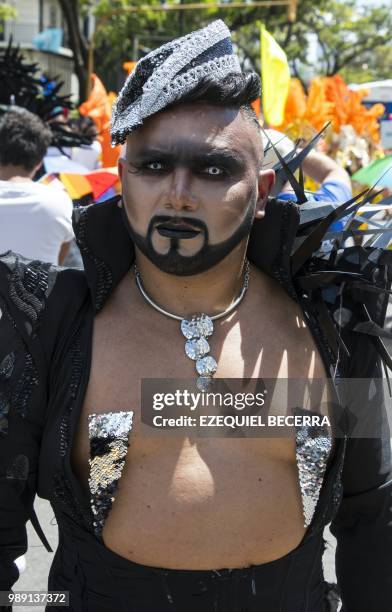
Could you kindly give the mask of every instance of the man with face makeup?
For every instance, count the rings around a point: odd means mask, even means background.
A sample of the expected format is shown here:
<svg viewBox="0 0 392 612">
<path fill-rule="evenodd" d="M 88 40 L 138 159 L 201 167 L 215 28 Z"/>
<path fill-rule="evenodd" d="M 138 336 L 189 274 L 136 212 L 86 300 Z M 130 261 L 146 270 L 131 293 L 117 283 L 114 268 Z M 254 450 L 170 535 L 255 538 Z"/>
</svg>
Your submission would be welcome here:
<svg viewBox="0 0 392 612">
<path fill-rule="evenodd" d="M 333 437 L 329 430 L 300 428 L 294 437 L 145 437 L 140 426 L 141 379 L 195 379 L 198 388 L 205 391 L 217 379 L 285 378 L 327 381 L 333 391 L 341 378 L 360 377 L 376 380 L 381 376 L 381 359 L 392 365 L 380 339 L 390 283 L 390 258 L 384 248 L 331 252 L 327 261 L 317 250 L 331 221 L 354 210 L 355 201 L 334 205 L 297 204 L 268 199 L 275 173 L 264 169 L 260 131 L 250 105 L 259 94 L 258 76 L 242 73 L 225 25 L 220 21 L 163 46 L 141 59 L 120 93 L 113 114 L 112 143 L 127 143 L 119 166 L 123 197 L 77 210 L 73 224 L 86 270 L 62 269 L 7 253 L 0 258 L 1 334 L 0 587 L 7 592 L 19 576 L 13 560 L 26 551 L 25 521 L 30 518 L 45 542 L 32 508 L 35 493 L 51 501 L 59 528 L 59 545 L 49 575 L 49 590 L 69 591 L 71 611 L 197 612 L 326 612 L 334 609 L 322 571 L 323 529 L 329 522 L 337 540 L 337 583 L 345 612 L 390 611 L 392 603 L 392 527 L 389 432 L 368 439 Z M 375 392 L 379 416 L 384 414 Z"/>
</svg>

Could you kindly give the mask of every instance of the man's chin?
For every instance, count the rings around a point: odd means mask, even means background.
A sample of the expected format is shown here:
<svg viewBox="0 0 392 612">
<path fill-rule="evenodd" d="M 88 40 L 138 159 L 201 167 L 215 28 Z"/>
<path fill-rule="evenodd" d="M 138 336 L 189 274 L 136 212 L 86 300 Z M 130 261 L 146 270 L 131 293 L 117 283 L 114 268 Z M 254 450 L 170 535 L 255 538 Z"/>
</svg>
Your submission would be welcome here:
<svg viewBox="0 0 392 612">
<path fill-rule="evenodd" d="M 190 276 L 201 273 L 207 270 L 210 266 L 203 261 L 203 258 L 197 256 L 191 256 L 187 257 L 183 256 L 178 256 L 163 255 L 148 253 L 143 253 L 159 270 L 171 275 L 180 276 Z"/>
<path fill-rule="evenodd" d="M 147 237 L 144 237 L 133 231 L 129 223 L 129 230 L 136 247 L 142 252 L 144 256 L 160 270 L 168 274 L 179 276 L 191 276 L 205 272 L 212 268 L 222 261 L 243 240 L 248 238 L 252 225 L 254 208 L 249 207 L 248 211 L 241 224 L 237 229 L 229 238 L 222 242 L 212 245 L 208 243 L 208 232 L 205 233 L 204 242 L 200 249 L 186 255 L 182 255 L 179 250 L 180 246 L 178 241 L 174 239 L 170 239 L 170 247 L 168 253 L 159 253 L 157 246 L 151 238 L 151 232 L 147 232 Z M 190 246 L 190 239 L 183 242 Z"/>
</svg>

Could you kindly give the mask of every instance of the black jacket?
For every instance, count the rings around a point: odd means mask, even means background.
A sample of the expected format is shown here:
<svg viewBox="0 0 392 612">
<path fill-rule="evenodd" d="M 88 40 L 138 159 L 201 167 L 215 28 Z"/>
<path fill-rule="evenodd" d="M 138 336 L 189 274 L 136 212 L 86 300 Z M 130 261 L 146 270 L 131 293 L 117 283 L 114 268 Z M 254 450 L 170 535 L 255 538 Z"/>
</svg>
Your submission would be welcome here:
<svg viewBox="0 0 392 612">
<path fill-rule="evenodd" d="M 29 517 L 39 531 L 33 511 L 34 494 L 50 500 L 59 525 L 60 543 L 52 568 L 50 586 L 78 589 L 81 581 L 75 570 L 66 585 L 53 578 L 63 561 L 61 550 L 65 538 L 74 537 L 79 543 L 86 539 L 99 549 L 102 544 L 94 534 L 89 500 L 71 470 L 70 453 L 74 431 L 89 375 L 93 318 L 115 287 L 132 265 L 134 249 L 121 217 L 122 213 L 115 199 L 75 211 L 75 232 L 86 270 L 60 268 L 7 253 L 0 257 L 0 590 L 9 590 L 19 575 L 13 560 L 25 552 L 27 546 L 25 524 Z M 381 338 L 390 287 L 392 252 L 381 249 L 356 247 L 334 250 L 326 256 L 317 250 L 334 214 L 331 206 L 314 203 L 300 205 L 269 200 L 265 220 L 254 222 L 247 256 L 258 267 L 281 284 L 286 291 L 301 307 L 335 389 L 342 379 L 353 378 L 376 380 L 382 378 L 382 361 L 392 364 Z M 324 526 L 332 521 L 331 529 L 338 540 L 336 558 L 338 582 L 345 612 L 390 612 L 392 605 L 392 491 L 389 430 L 385 420 L 385 399 L 378 393 L 371 418 L 380 429 L 380 435 L 364 438 L 340 436 L 329 459 L 315 513 L 306 534 L 306 539 L 321 535 Z M 335 311 L 344 308 L 344 324 L 339 325 Z"/>
</svg>

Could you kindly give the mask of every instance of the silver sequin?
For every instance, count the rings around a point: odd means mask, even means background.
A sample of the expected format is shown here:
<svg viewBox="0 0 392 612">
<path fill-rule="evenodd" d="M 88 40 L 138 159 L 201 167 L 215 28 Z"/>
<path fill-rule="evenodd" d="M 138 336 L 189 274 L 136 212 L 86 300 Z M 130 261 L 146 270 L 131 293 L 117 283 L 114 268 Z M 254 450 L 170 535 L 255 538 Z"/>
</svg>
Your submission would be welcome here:
<svg viewBox="0 0 392 612">
<path fill-rule="evenodd" d="M 304 518 L 304 523 L 305 527 L 309 526 L 311 522 L 316 508 L 320 493 L 328 460 L 332 446 L 332 441 L 327 428 L 315 428 L 304 426 L 297 429 L 296 436 L 296 455 Z"/>
<path fill-rule="evenodd" d="M 107 487 L 120 478 L 125 461 L 123 461 L 127 452 L 126 436 L 114 440 L 108 444 L 106 453 L 103 455 L 99 455 L 89 460 L 90 468 L 90 490 L 93 495 L 97 493 L 103 488 Z"/>
<path fill-rule="evenodd" d="M 3 359 L 0 364 L 0 380 L 3 379 L 9 379 L 11 376 L 13 372 L 16 359 L 15 353 L 13 352 L 12 352 L 7 355 Z"/>
<path fill-rule="evenodd" d="M 104 524 L 112 505 L 117 487 L 125 462 L 128 446 L 128 436 L 132 427 L 133 411 L 122 411 L 88 415 L 88 423 L 90 446 L 90 456 L 89 463 L 90 467 L 89 484 L 91 495 L 91 507 L 94 517 L 94 528 L 97 535 L 101 534 Z"/>
<path fill-rule="evenodd" d="M 88 416 L 88 421 L 89 435 L 90 439 L 94 437 L 106 437 L 128 435 L 132 425 L 133 411 L 121 411 L 119 412 L 111 412 L 99 414 L 94 413 Z"/>
</svg>

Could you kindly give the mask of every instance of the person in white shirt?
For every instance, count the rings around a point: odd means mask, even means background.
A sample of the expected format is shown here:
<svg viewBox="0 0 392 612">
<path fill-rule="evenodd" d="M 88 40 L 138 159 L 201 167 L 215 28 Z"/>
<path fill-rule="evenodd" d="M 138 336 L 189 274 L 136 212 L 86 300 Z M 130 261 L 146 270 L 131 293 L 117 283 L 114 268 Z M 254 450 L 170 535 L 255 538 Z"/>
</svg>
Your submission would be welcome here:
<svg viewBox="0 0 392 612">
<path fill-rule="evenodd" d="M 72 201 L 66 193 L 59 189 L 32 181 L 41 164 L 52 136 L 50 129 L 38 117 L 25 109 L 13 106 L 8 108 L 0 118 L 0 253 L 11 250 L 26 257 L 56 264 L 62 264 L 67 253 L 73 236 L 72 221 Z"/>
</svg>

